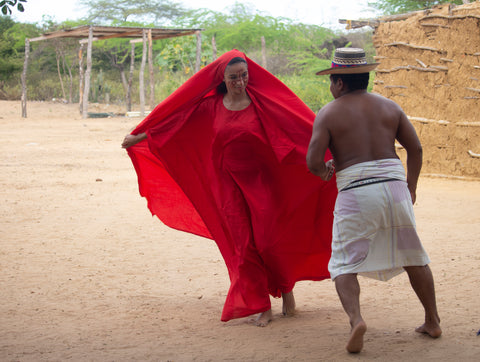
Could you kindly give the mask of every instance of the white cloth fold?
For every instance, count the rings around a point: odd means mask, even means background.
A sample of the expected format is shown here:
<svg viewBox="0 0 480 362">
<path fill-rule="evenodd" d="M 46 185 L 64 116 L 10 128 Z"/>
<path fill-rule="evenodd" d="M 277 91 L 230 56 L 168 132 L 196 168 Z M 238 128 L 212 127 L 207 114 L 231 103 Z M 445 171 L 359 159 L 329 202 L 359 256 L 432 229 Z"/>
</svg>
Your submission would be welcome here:
<svg viewBox="0 0 480 362">
<path fill-rule="evenodd" d="M 338 172 L 336 176 L 338 189 L 342 190 L 355 181 L 373 178 L 381 178 L 395 179 L 382 182 L 366 184 L 339 192 L 335 206 L 332 245 L 332 254 L 329 264 L 329 271 L 333 280 L 340 274 L 355 273 L 380 280 L 388 280 L 402 272 L 404 266 L 422 266 L 428 264 L 430 261 L 417 235 L 411 196 L 407 187 L 404 167 L 399 159 L 385 159 L 359 163 Z"/>
</svg>

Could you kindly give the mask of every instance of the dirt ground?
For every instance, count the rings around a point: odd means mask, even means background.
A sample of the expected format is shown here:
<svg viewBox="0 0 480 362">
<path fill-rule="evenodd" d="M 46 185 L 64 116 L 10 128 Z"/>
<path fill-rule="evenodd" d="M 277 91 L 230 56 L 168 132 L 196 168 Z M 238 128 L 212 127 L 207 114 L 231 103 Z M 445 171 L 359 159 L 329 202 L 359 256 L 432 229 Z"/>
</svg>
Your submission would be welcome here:
<svg viewBox="0 0 480 362">
<path fill-rule="evenodd" d="M 126 152 L 119 147 L 122 139 L 141 119 L 124 117 L 81 119 L 77 105 L 32 102 L 28 104 L 28 118 L 22 120 L 19 102 L 0 101 L 0 151 L 3 156 L 0 165 L 0 361 L 7 361 L 294 361 L 386 360 L 391 361 L 478 361 L 480 354 L 479 272 L 480 260 L 480 181 L 421 177 L 415 208 L 418 231 L 432 262 L 443 336 L 435 341 L 413 331 L 423 320 L 422 308 L 412 291 L 405 273 L 386 283 L 361 278 L 363 312 L 368 326 L 364 351 L 357 355 L 349 355 L 344 348 L 349 332 L 348 323 L 331 281 L 297 283 L 295 290 L 298 314 L 290 318 L 281 317 L 281 299 L 273 300 L 274 321 L 265 328 L 254 327 L 242 319 L 224 323 L 219 320 L 229 283 L 226 267 L 213 241 L 169 229 L 151 215 L 138 192 L 135 173 Z M 117 111 L 110 107 L 98 106 L 93 111 Z"/>
</svg>

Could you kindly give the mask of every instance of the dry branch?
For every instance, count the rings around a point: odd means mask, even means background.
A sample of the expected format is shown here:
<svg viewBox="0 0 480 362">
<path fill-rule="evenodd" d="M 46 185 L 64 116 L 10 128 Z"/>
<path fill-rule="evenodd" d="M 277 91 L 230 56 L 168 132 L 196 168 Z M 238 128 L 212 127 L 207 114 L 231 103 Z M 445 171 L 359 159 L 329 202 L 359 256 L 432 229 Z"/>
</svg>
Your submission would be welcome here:
<svg viewBox="0 0 480 362">
<path fill-rule="evenodd" d="M 429 27 L 435 27 L 450 28 L 450 26 L 446 25 L 439 24 L 433 23 L 425 23 L 421 24 L 422 26 Z"/>
<path fill-rule="evenodd" d="M 472 157 L 476 158 L 480 158 L 480 154 L 478 153 L 474 153 L 473 151 L 469 150 L 468 149 L 468 154 Z"/>
<path fill-rule="evenodd" d="M 383 87 L 386 88 L 397 88 L 408 89 L 408 87 L 407 86 L 399 85 L 387 85 Z"/>
<path fill-rule="evenodd" d="M 409 65 L 407 66 L 398 66 L 391 69 L 377 69 L 376 72 L 379 73 L 389 73 L 394 72 L 400 70 L 416 70 L 426 72 L 436 72 L 440 71 L 438 69 L 428 68 L 423 68 L 415 66 Z"/>
<path fill-rule="evenodd" d="M 395 42 L 387 44 L 383 45 L 385 46 L 404 46 L 416 49 L 432 51 L 440 53 L 446 53 L 446 51 L 444 50 L 439 49 L 431 47 L 424 46 L 420 46 L 407 43 L 403 42 Z"/>
<path fill-rule="evenodd" d="M 428 15 L 423 17 L 418 20 L 420 21 L 426 19 L 440 18 L 447 19 L 456 19 L 475 18 L 480 19 L 480 16 L 476 15 L 469 14 L 463 15 L 451 15 L 453 16 L 437 14 L 431 14 L 433 15 Z"/>
<path fill-rule="evenodd" d="M 451 123 L 449 121 L 441 120 L 437 120 L 429 119 L 421 117 L 417 117 L 407 116 L 411 121 L 416 121 L 422 123 L 436 123 L 444 125 L 449 124 Z"/>
<path fill-rule="evenodd" d="M 357 20 L 339 19 L 339 23 L 342 24 L 347 24 L 346 28 L 347 30 L 352 29 L 363 28 L 361 27 L 369 26 L 373 28 L 378 27 L 379 23 L 381 22 L 375 19 Z"/>
<path fill-rule="evenodd" d="M 451 59 L 445 58 L 440 58 L 441 61 L 448 62 L 452 62 L 455 60 Z"/>
<path fill-rule="evenodd" d="M 431 65 L 430 68 L 435 69 L 442 71 L 448 71 L 448 67 L 444 66 L 439 66 Z"/>
<path fill-rule="evenodd" d="M 454 125 L 460 126 L 473 127 L 480 127 L 480 122 L 459 122 Z"/>
<path fill-rule="evenodd" d="M 427 67 L 421 60 L 417 59 L 416 60 L 423 68 L 427 68 Z"/>
<path fill-rule="evenodd" d="M 480 94 L 480 89 L 473 88 L 465 87 L 465 89 L 476 92 L 479 92 Z"/>
</svg>

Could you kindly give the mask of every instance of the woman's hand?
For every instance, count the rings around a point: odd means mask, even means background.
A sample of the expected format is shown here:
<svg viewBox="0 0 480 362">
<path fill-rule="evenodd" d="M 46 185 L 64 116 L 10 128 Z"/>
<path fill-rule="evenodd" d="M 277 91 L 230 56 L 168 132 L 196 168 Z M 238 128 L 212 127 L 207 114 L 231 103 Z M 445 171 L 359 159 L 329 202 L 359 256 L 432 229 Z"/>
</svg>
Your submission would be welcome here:
<svg viewBox="0 0 480 362">
<path fill-rule="evenodd" d="M 134 145 L 147 138 L 146 134 L 145 133 L 141 133 L 137 135 L 132 135 L 130 134 L 126 136 L 125 137 L 122 143 L 122 148 L 128 148 Z"/>
</svg>

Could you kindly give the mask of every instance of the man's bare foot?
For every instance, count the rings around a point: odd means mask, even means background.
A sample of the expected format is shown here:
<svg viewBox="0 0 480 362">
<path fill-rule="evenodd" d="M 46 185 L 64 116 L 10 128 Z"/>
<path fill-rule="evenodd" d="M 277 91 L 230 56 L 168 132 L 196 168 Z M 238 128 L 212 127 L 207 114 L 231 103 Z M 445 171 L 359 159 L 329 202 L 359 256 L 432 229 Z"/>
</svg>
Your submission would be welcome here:
<svg viewBox="0 0 480 362">
<path fill-rule="evenodd" d="M 264 327 L 268 325 L 271 320 L 272 322 L 273 317 L 272 310 L 270 309 L 260 314 L 259 314 L 257 318 L 252 320 L 253 324 L 259 327 Z"/>
<path fill-rule="evenodd" d="M 441 336 L 442 332 L 442 331 L 438 323 L 424 323 L 424 324 L 420 326 L 415 329 L 416 332 L 426 334 L 433 338 L 437 338 Z"/>
<path fill-rule="evenodd" d="M 282 297 L 283 303 L 282 308 L 282 312 L 284 316 L 292 316 L 296 313 L 295 312 L 296 305 L 293 293 L 293 291 L 292 291 L 288 293 L 282 293 Z"/>
<path fill-rule="evenodd" d="M 363 321 L 361 321 L 358 323 L 352 328 L 349 341 L 348 342 L 346 348 L 348 352 L 353 353 L 358 353 L 362 350 L 363 346 L 363 338 L 365 333 L 367 329 L 366 323 Z"/>
</svg>

